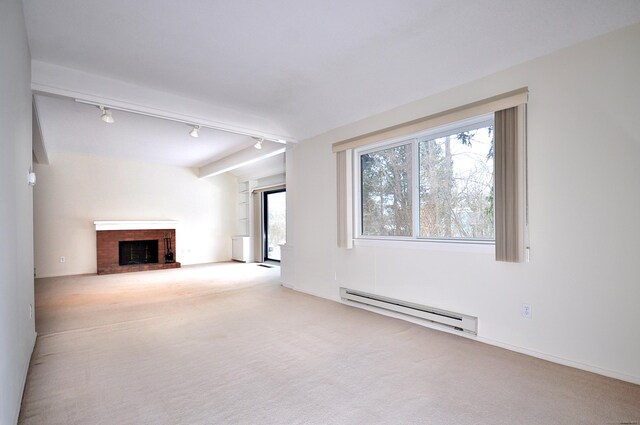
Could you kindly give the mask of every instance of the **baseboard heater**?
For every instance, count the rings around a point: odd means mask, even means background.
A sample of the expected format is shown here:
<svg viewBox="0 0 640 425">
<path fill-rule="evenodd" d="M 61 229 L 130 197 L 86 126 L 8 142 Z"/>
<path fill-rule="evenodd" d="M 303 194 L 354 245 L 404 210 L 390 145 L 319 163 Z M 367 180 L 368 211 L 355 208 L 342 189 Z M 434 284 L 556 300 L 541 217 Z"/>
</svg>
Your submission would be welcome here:
<svg viewBox="0 0 640 425">
<path fill-rule="evenodd" d="M 438 325 L 442 325 L 455 330 L 477 335 L 477 318 L 475 317 L 438 309 L 431 307 L 398 300 L 382 296 L 367 293 L 346 288 L 340 288 L 340 294 L 342 299 L 353 302 L 383 309 L 422 319 Z"/>
</svg>

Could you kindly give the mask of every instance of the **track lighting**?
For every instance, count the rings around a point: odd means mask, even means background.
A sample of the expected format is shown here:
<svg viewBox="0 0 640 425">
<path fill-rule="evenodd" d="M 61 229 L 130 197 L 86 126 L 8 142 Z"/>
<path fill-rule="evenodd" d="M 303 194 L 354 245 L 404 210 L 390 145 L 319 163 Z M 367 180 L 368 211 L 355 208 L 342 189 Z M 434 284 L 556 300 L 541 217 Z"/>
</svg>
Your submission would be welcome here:
<svg viewBox="0 0 640 425">
<path fill-rule="evenodd" d="M 113 123 L 115 122 L 113 117 L 112 116 L 111 111 L 103 106 L 99 106 L 99 108 L 102 112 L 101 118 L 104 122 L 109 123 Z"/>
<path fill-rule="evenodd" d="M 261 149 L 263 140 L 266 140 L 282 144 L 288 143 L 287 140 L 273 136 L 263 136 L 259 133 L 249 130 L 242 129 L 229 125 L 218 123 L 193 124 L 194 121 L 189 121 L 168 115 L 155 113 L 116 105 L 107 105 L 91 101 L 76 98 L 75 102 L 94 106 L 99 108 L 102 112 L 101 119 L 109 124 L 115 122 L 112 114 L 112 110 L 121 111 L 134 114 L 186 124 L 194 128 L 188 132 L 193 137 L 198 137 L 200 128 L 205 128 L 252 137 L 258 141 L 254 146 L 257 149 Z M 289 142 L 294 142 L 294 140 L 289 140 Z"/>
</svg>

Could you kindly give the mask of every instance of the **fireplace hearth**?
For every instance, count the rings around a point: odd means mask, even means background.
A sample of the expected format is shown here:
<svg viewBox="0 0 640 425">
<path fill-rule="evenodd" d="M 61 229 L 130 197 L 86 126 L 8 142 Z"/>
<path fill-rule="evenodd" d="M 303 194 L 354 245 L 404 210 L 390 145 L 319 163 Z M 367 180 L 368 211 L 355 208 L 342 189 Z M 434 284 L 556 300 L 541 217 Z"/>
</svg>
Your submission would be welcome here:
<svg viewBox="0 0 640 425">
<path fill-rule="evenodd" d="M 164 227 L 174 222 L 95 222 L 96 226 L 97 258 L 97 271 L 98 275 L 118 273 L 176 268 L 182 267 L 180 263 L 175 261 L 174 253 L 176 252 L 176 233 L 175 228 Z M 168 256 L 167 239 L 171 240 L 172 255 Z"/>
</svg>

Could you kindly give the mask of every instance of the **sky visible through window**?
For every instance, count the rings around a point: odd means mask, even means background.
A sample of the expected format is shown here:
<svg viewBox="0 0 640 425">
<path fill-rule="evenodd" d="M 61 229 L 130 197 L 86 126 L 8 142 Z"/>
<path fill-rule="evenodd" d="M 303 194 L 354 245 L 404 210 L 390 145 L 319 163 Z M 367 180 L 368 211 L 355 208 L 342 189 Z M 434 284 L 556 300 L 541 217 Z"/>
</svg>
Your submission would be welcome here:
<svg viewBox="0 0 640 425">
<path fill-rule="evenodd" d="M 435 139 L 427 137 L 409 140 L 403 144 L 360 155 L 361 175 L 361 227 L 363 236 L 387 236 L 450 239 L 477 239 L 490 240 L 494 238 L 494 224 L 493 127 L 485 125 L 484 127 L 468 130 L 454 130 L 449 134 Z M 416 184 L 419 198 L 417 202 L 413 199 Z M 417 144 L 418 158 L 413 158 L 414 145 Z M 414 223 L 418 219 L 418 235 L 414 234 Z M 417 173 L 412 172 L 417 165 Z"/>
<path fill-rule="evenodd" d="M 435 139 L 419 141 L 420 201 L 419 211 L 420 229 L 420 237 L 435 238 L 492 239 L 494 235 L 493 188 L 494 184 L 493 167 L 493 127 L 484 127 L 478 129 L 457 133 Z"/>
</svg>

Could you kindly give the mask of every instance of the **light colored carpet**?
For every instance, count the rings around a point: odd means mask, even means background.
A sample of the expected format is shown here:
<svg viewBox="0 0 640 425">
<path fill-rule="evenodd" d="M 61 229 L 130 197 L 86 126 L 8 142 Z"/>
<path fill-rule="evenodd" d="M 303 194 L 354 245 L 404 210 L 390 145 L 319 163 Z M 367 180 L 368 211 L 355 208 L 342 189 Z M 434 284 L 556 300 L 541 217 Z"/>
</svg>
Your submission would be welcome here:
<svg viewBox="0 0 640 425">
<path fill-rule="evenodd" d="M 225 263 L 179 269 L 118 275 L 37 279 L 36 286 L 38 339 L 29 372 L 19 424 L 511 424 L 607 424 L 640 421 L 640 386 L 553 364 L 441 332 L 285 289 L 278 285 L 278 268 L 266 269 L 251 264 Z"/>
</svg>

